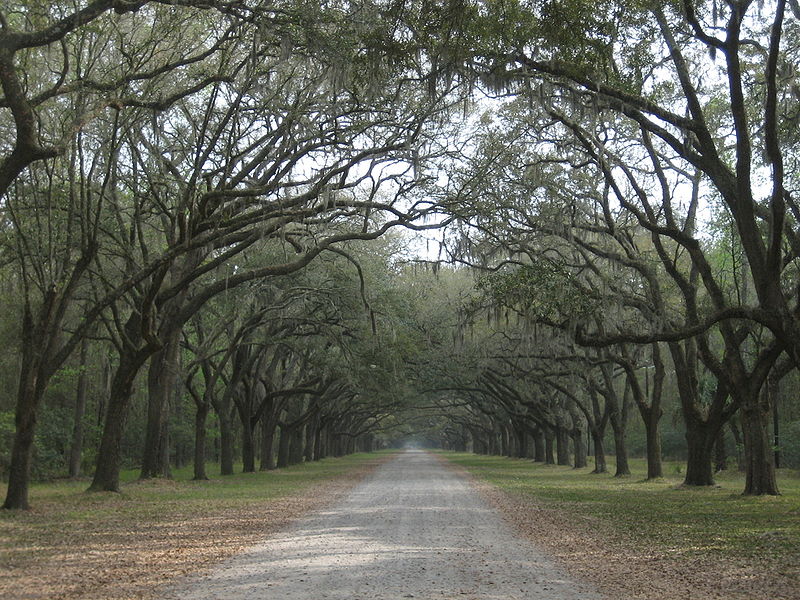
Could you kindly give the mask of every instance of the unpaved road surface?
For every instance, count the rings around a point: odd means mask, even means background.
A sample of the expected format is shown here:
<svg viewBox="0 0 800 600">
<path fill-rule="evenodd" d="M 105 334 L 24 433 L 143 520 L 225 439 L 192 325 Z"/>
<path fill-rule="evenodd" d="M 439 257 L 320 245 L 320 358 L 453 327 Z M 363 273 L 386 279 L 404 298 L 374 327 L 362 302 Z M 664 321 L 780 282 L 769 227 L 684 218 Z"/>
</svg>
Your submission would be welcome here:
<svg viewBox="0 0 800 600">
<path fill-rule="evenodd" d="M 223 563 L 205 576 L 192 578 L 171 589 L 164 598 L 187 600 L 308 600 L 320 598 L 358 600 L 416 598 L 585 600 L 601 598 L 597 593 L 570 579 L 534 546 L 517 536 L 472 488 L 466 479 L 445 467 L 439 459 L 422 451 L 407 451 L 381 467 L 334 506 L 301 519 L 288 530 Z"/>
</svg>

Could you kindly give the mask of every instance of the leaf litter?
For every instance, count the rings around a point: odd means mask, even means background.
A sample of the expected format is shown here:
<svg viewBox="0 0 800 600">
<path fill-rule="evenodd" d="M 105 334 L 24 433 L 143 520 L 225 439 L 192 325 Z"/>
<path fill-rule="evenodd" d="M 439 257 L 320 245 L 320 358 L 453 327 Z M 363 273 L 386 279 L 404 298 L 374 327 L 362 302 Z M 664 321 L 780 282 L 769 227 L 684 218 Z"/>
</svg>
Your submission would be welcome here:
<svg viewBox="0 0 800 600">
<path fill-rule="evenodd" d="M 11 532 L 8 537 L 0 535 L 0 598 L 7 600 L 108 600 L 150 600 L 158 597 L 162 588 L 177 578 L 203 572 L 215 564 L 243 551 L 303 515 L 337 500 L 388 457 L 380 457 L 348 470 L 332 479 L 312 484 L 283 497 L 239 502 L 235 508 L 212 507 L 208 514 L 197 510 L 197 504 L 186 506 L 168 499 L 148 507 L 135 506 L 139 513 L 128 510 L 137 503 L 122 495 L 87 498 L 85 508 L 91 509 L 92 503 L 119 503 L 119 511 L 109 517 L 75 520 L 64 517 L 65 528 L 53 529 L 53 515 L 65 509 L 57 502 L 43 503 L 31 510 L 4 518 L 0 531 Z M 153 480 L 129 485 L 171 487 L 178 484 L 169 480 Z"/>
<path fill-rule="evenodd" d="M 516 531 L 546 551 L 571 575 L 592 585 L 610 599 L 706 600 L 800 600 L 800 587 L 797 576 L 800 571 L 796 563 L 788 572 L 784 565 L 774 563 L 769 556 L 732 560 L 714 556 L 699 555 L 688 558 L 684 553 L 665 548 L 649 547 L 629 535 L 614 529 L 599 519 L 575 514 L 570 511 L 569 503 L 544 503 L 527 496 L 516 496 L 475 477 L 462 467 L 452 466 L 464 474 L 487 500 Z"/>
</svg>

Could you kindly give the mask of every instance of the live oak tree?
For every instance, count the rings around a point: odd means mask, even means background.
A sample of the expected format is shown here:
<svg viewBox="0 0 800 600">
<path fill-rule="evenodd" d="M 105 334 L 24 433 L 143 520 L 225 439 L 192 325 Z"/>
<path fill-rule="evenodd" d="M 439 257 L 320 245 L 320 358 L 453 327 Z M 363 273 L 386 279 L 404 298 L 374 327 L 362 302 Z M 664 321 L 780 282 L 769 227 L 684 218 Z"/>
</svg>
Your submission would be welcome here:
<svg viewBox="0 0 800 600">
<path fill-rule="evenodd" d="M 35 426 L 49 381 L 77 350 L 112 343 L 116 355 L 93 489 L 117 489 L 125 416 L 146 367 L 147 405 L 141 474 L 145 478 L 169 473 L 169 408 L 182 377 L 195 404 L 195 476 L 204 477 L 206 420 L 212 407 L 219 415 L 224 473 L 233 470 L 234 434 L 241 432 L 245 469 L 253 470 L 260 436 L 262 467 L 271 469 L 277 444 L 280 464 L 373 446 L 376 435 L 441 428 L 449 444 L 567 463 L 571 442 L 576 466 L 584 462 L 586 428 L 595 440 L 596 468 L 602 469 L 605 426 L 614 429 L 619 472 L 624 472 L 625 411 L 632 399 L 646 425 L 649 477 L 659 477 L 659 419 L 665 382 L 676 387 L 687 429 L 689 484 L 711 484 L 710 454 L 726 422 L 736 414 L 743 428 L 749 493 L 777 493 L 767 430 L 771 399 L 762 389 L 798 365 L 797 282 L 797 48 L 798 2 L 498 1 L 321 3 L 245 0 L 230 2 L 96 0 L 76 3 L 12 2 L 0 11 L 0 189 L 4 270 L 20 290 L 22 355 L 7 508 L 25 508 Z M 469 265 L 423 275 L 351 242 L 376 239 L 394 227 L 432 228 L 453 223 L 439 255 Z M 484 306 L 470 304 L 473 274 L 497 271 L 482 287 Z M 490 95 L 483 117 L 471 113 L 482 95 Z"/>
<path fill-rule="evenodd" d="M 609 168 L 603 178 L 591 170 L 597 156 L 563 138 L 578 126 L 540 97 L 544 113 L 538 120 L 519 115 L 519 110 L 531 111 L 524 103 L 510 104 L 505 115 L 512 125 L 489 128 L 470 166 L 465 167 L 460 179 L 458 208 L 460 217 L 471 229 L 452 250 L 464 261 L 471 260 L 509 268 L 485 279 L 496 304 L 524 313 L 528 319 L 571 332 L 575 341 L 584 346 L 606 346 L 605 354 L 627 372 L 627 392 L 632 392 L 647 428 L 651 478 L 660 476 L 658 441 L 659 406 L 664 372 L 657 346 L 652 353 L 656 373 L 651 398 L 645 400 L 630 357 L 641 353 L 632 346 L 653 340 L 641 331 L 679 328 L 696 314 L 704 293 L 698 277 L 683 274 L 694 265 L 676 245 L 648 232 Z M 712 483 L 709 456 L 717 432 L 738 406 L 737 402 L 726 403 L 726 395 L 719 396 L 720 411 L 705 412 L 696 384 L 700 358 L 714 366 L 717 360 L 709 340 L 695 337 L 681 343 L 681 333 L 667 340 L 674 363 L 682 366 L 675 371 L 687 425 L 687 439 L 690 449 L 686 483 L 704 485 Z M 683 236 L 690 238 L 697 204 L 690 204 L 688 212 L 676 218 L 684 219 Z M 720 286 L 707 261 L 699 265 L 711 274 L 703 280 L 713 293 Z M 481 182 L 491 181 L 488 194 L 472 183 L 474 171 L 483 172 Z M 615 433 L 625 429 L 618 409 L 611 412 Z M 648 192 L 635 185 L 633 195 L 647 203 Z M 737 338 L 726 350 L 726 357 L 745 340 Z M 610 376 L 605 372 L 603 389 L 611 395 Z M 665 182 L 662 204 L 672 210 Z M 620 171 L 630 175 L 631 169 L 619 164 Z M 705 261 L 705 254 L 698 254 L 694 261 Z M 566 122 L 571 128 L 559 129 Z"/>
<path fill-rule="evenodd" d="M 798 3 L 781 1 L 764 4 L 747 1 L 701 2 L 547 2 L 531 6 L 516 2 L 488 3 L 463 1 L 434 14 L 448 25 L 433 30 L 450 32 L 444 40 L 424 30 L 417 38 L 437 60 L 438 72 L 463 78 L 507 94 L 530 95 L 535 106 L 537 94 L 553 89 L 566 100 L 614 114 L 615 126 L 636 132 L 639 148 L 646 149 L 656 178 L 662 173 L 685 188 L 698 176 L 703 190 L 729 212 L 744 249 L 757 300 L 755 306 L 730 306 L 715 299 L 708 315 L 692 317 L 686 327 L 650 337 L 650 343 L 674 334 L 690 337 L 702 329 L 731 318 L 751 319 L 770 330 L 781 350 L 790 354 L 797 364 L 796 295 L 793 290 L 797 208 L 786 160 L 793 160 L 794 84 Z M 764 450 L 767 406 L 758 400 L 756 390 L 750 388 L 741 400 L 750 453 L 750 474 L 745 493 L 776 493 Z M 643 209 L 632 212 L 652 234 L 662 235 L 679 245 L 686 241 L 685 251 L 694 261 L 702 250 L 682 238 L 680 229 L 667 222 L 671 215 L 653 204 L 655 220 Z M 599 155 L 604 162 L 616 152 L 613 128 L 605 138 L 592 138 L 592 144 L 608 143 Z M 773 358 L 766 354 L 747 387 L 758 387 Z M 736 334 L 728 335 L 729 361 L 735 361 Z"/>
<path fill-rule="evenodd" d="M 412 224 L 428 207 L 399 205 L 397 201 L 409 187 L 413 145 L 420 136 L 434 101 L 418 103 L 405 113 L 379 107 L 378 96 L 413 99 L 411 78 L 373 91 L 376 80 L 339 68 L 347 62 L 340 54 L 332 65 L 313 58 L 308 43 L 334 40 L 330 27 L 336 11 L 320 14 L 321 29 L 292 29 L 292 11 L 262 14 L 246 5 L 221 5 L 221 12 L 162 7 L 156 4 L 96 2 L 73 14 L 52 20 L 40 31 L 26 21 L 30 33 L 15 32 L 15 19 L 3 20 L 7 62 L 41 59 L 22 51 L 63 39 L 89 55 L 108 81 L 94 80 L 85 71 L 73 86 L 59 80 L 52 89 L 22 98 L 14 64 L 4 72 L 7 98 L 21 140 L 34 113 L 42 123 L 60 97 L 82 99 L 81 92 L 92 93 L 92 110 L 76 107 L 76 123 L 91 115 L 98 145 L 90 148 L 82 137 L 90 125 L 80 127 L 63 177 L 73 189 L 67 216 L 75 226 L 60 229 L 77 242 L 56 247 L 63 260 L 59 286 L 46 285 L 36 320 L 29 309 L 23 329 L 32 336 L 27 346 L 34 349 L 21 376 L 17 442 L 7 507 L 26 507 L 30 449 L 37 406 L 49 378 L 101 313 L 121 356 L 113 383 L 94 489 L 115 489 L 122 420 L 136 373 L 154 353 L 173 361 L 181 324 L 218 291 L 258 277 L 278 275 L 301 268 L 329 246 L 348 238 L 375 238 L 394 225 Z M 286 261 L 223 279 L 213 277 L 218 265 L 269 235 L 280 237 L 291 251 Z M 61 325 L 79 284 L 88 303 L 79 326 L 60 344 Z M 45 155 L 23 144 L 2 164 L 9 181 Z M 162 42 L 165 50 L 154 55 L 165 62 L 134 63 L 124 56 L 133 41 L 148 49 Z M 97 18 L 101 36 L 112 34 L 101 46 L 115 49 L 95 57 L 100 47 L 82 43 L 96 32 L 86 25 Z M 188 302 L 189 286 L 205 276 L 208 284 Z M 162 402 L 154 399 L 152 421 L 155 427 Z M 187 33 L 197 34 L 198 51 L 187 44 Z M 387 198 L 377 195 L 387 181 L 394 182 Z M 65 60 L 63 72 L 71 82 L 70 65 L 83 63 Z M 153 391 L 166 388 L 161 378 L 153 377 Z M 60 192 L 56 187 L 29 186 L 51 194 Z M 107 73 L 105 59 L 122 73 Z M 20 152 L 37 160 L 18 162 Z M 346 46 L 358 59 L 358 46 Z M 406 167 L 382 168 L 405 161 Z M 326 237 L 325 226 L 335 224 Z"/>
<path fill-rule="evenodd" d="M 313 70 L 306 84 L 299 83 L 300 74 L 291 71 L 287 83 L 287 104 L 251 111 L 245 98 L 231 103 L 232 116 L 221 115 L 221 128 L 210 139 L 221 142 L 225 151 L 202 158 L 188 150 L 165 169 L 175 180 L 175 192 L 179 205 L 176 218 L 169 217 L 165 232 L 167 247 L 160 272 L 131 298 L 127 320 L 121 320 L 127 345 L 121 345 L 120 374 L 124 382 L 112 403 L 121 409 L 108 414 L 118 419 L 130 397 L 130 381 L 146 359 L 158 351 L 170 361 L 168 348 L 177 346 L 180 327 L 212 296 L 255 279 L 284 275 L 302 268 L 334 244 L 350 239 L 375 239 L 396 224 L 411 227 L 429 210 L 427 206 L 401 206 L 398 200 L 415 186 L 408 166 L 385 168 L 387 163 L 399 164 L 424 127 L 428 112 L 389 113 L 365 104 L 354 94 L 331 102 L 334 91 Z M 282 241 L 288 253 L 274 264 L 261 265 L 220 277 L 216 268 L 269 237 Z M 120 429 L 116 422 L 107 421 L 103 448 L 92 488 L 116 489 L 114 447 L 118 444 Z M 156 452 L 160 422 L 154 417 L 149 428 L 148 452 Z M 151 185 L 163 185 L 163 178 L 142 183 L 152 202 L 160 203 L 160 190 Z M 226 161 L 210 169 L 206 161 L 218 156 L 235 156 L 235 166 Z M 240 128 L 250 128 L 259 133 L 255 139 L 231 134 Z M 164 402 L 151 393 L 151 405 L 156 415 L 163 411 Z M 164 373 L 175 372 L 168 368 L 150 379 L 166 390 Z M 151 248 L 146 239 L 138 248 L 143 262 Z M 271 128 L 259 122 L 265 109 L 274 122 Z M 187 175 L 181 175 L 178 160 L 190 161 Z M 146 459 L 144 475 L 157 472 Z M 387 182 L 393 186 L 385 196 L 379 195 Z M 140 323 L 143 314 L 156 321 Z"/>
<path fill-rule="evenodd" d="M 180 10 L 147 6 L 147 2 L 116 2 L 100 0 L 78 7 L 70 3 L 7 3 L 0 14 L 0 108 L 5 116 L 0 159 L 0 195 L 14 228 L 24 292 L 23 336 L 24 369 L 20 372 L 16 415 L 17 433 L 12 454 L 11 483 L 4 507 L 21 508 L 27 507 L 27 482 L 36 413 L 48 381 L 78 344 L 91 323 L 112 298 L 83 310 L 81 325 L 62 337 L 63 324 L 102 240 L 99 225 L 110 183 L 110 165 L 119 140 L 113 137 L 120 125 L 115 112 L 127 105 L 161 109 L 219 79 L 216 60 L 231 38 L 233 23 L 218 12 L 193 9 L 190 1 Z"/>
<path fill-rule="evenodd" d="M 717 311 L 739 309 L 724 293 L 698 238 L 695 222 L 699 195 L 696 177 L 688 213 L 681 212 L 671 197 L 673 166 L 662 166 L 648 141 L 640 156 L 655 166 L 651 173 L 634 166 L 634 155 L 628 157 L 610 150 L 611 144 L 633 146 L 633 142 L 619 122 L 611 129 L 602 114 L 568 93 L 557 91 L 537 99 L 544 113 L 537 121 L 518 117 L 520 108 L 514 109 L 510 131 L 490 134 L 483 148 L 485 159 L 466 171 L 454 205 L 464 220 L 485 233 L 484 248 L 470 247 L 469 235 L 457 250 L 482 258 L 498 252 L 513 264 L 513 253 L 550 255 L 558 263 L 571 263 L 592 276 L 584 279 L 584 296 L 599 298 L 605 289 L 618 296 L 605 301 L 639 313 L 654 331 L 674 330 L 667 334 L 641 334 L 641 327 L 624 324 L 629 315 L 603 326 L 590 320 L 591 336 L 582 324 L 576 340 L 587 346 L 668 341 L 674 360 L 685 366 L 699 359 L 723 381 L 718 402 L 726 404 L 725 390 L 735 390 L 735 395 L 707 430 L 695 429 L 687 434 L 690 447 L 697 447 L 698 455 L 691 458 L 686 483 L 710 484 L 710 440 L 737 407 L 757 405 L 758 389 L 780 350 L 773 344 L 764 345 L 758 361 L 750 371 L 742 357 L 743 345 L 760 328 L 747 322 L 734 326 L 724 320 L 715 325 L 701 297 L 708 298 Z M 679 368 L 676 375 L 687 383 L 681 390 L 688 425 L 705 422 L 696 409 L 699 399 L 690 368 Z M 717 328 L 726 344 L 719 359 L 705 331 Z M 476 170 L 493 181 L 490 194 L 480 193 L 471 173 Z M 753 477 L 765 476 L 764 489 L 773 489 L 768 461 L 751 469 Z M 764 456 L 764 434 L 748 445 L 754 456 Z M 669 297 L 682 296 L 683 314 L 678 321 L 668 314 L 678 306 Z M 593 164 L 603 178 L 581 176 Z M 564 305 L 566 298 L 550 298 L 551 306 Z M 644 418 L 649 419 L 648 406 L 638 403 Z M 702 321 L 694 331 L 681 328 Z M 696 336 L 681 344 L 676 341 L 687 336 Z M 620 269 L 631 274 L 620 279 Z M 578 123 L 588 121 L 596 130 Z M 470 214 L 464 199 L 473 205 Z M 593 276 L 601 283 L 588 283 Z M 666 213 L 666 224 L 658 220 Z M 650 176 L 654 183 L 642 183 Z"/>
</svg>

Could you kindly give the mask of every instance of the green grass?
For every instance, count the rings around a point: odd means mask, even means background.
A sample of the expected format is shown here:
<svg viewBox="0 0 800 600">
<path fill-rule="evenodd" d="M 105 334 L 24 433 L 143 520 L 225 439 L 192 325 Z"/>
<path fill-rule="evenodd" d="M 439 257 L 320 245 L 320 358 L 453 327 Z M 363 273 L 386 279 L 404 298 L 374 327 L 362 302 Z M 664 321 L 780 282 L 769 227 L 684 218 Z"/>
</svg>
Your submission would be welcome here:
<svg viewBox="0 0 800 600">
<path fill-rule="evenodd" d="M 14 559 L 19 559 L 22 553 L 47 553 L 63 542 L 63 537 L 73 531 L 113 529 L 122 526 L 141 528 L 170 519 L 199 514 L 207 515 L 220 514 L 227 510 L 240 508 L 250 503 L 264 503 L 276 498 L 301 494 L 315 484 L 353 471 L 381 457 L 382 453 L 352 455 L 298 465 L 285 469 L 227 476 L 212 475 L 219 470 L 216 465 L 208 465 L 209 481 L 191 481 L 192 468 L 178 469 L 171 480 L 158 479 L 138 481 L 138 470 L 121 472 L 121 493 L 86 493 L 90 480 L 63 480 L 32 484 L 30 491 L 31 511 L 0 511 L 0 565 L 3 552 L 14 549 Z M 5 485 L 1 485 L 0 492 L 5 496 Z"/>
<path fill-rule="evenodd" d="M 664 471 L 673 474 L 659 481 L 645 482 L 646 466 L 643 460 L 631 460 L 632 477 L 620 478 L 605 474 L 591 474 L 589 470 L 540 464 L 523 460 L 458 453 L 443 453 L 445 457 L 469 470 L 475 476 L 519 498 L 532 499 L 546 506 L 591 519 L 606 531 L 622 534 L 644 545 L 688 557 L 705 555 L 748 560 L 756 557 L 786 562 L 788 569 L 797 569 L 800 558 L 800 475 L 796 472 L 780 470 L 778 480 L 781 495 L 777 497 L 748 497 L 740 495 L 745 483 L 741 473 L 727 472 L 717 476 L 717 485 L 709 488 L 689 488 L 681 486 L 678 463 L 666 463 Z"/>
</svg>

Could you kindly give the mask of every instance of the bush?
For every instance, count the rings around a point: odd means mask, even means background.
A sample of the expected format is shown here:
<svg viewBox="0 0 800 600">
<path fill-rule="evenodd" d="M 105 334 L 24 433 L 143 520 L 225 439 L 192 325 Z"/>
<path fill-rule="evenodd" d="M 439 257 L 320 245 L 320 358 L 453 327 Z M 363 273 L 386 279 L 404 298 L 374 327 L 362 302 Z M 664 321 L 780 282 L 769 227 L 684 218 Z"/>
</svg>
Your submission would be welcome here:
<svg viewBox="0 0 800 600">
<path fill-rule="evenodd" d="M 66 475 L 73 422 L 73 412 L 69 408 L 58 406 L 47 406 L 37 428 L 35 441 L 31 475 L 34 479 L 43 480 Z"/>
<path fill-rule="evenodd" d="M 800 420 L 789 422 L 782 430 L 780 438 L 781 466 L 791 468 L 800 469 Z"/>
<path fill-rule="evenodd" d="M 684 431 L 668 427 L 662 428 L 662 456 L 666 459 L 682 461 L 687 459 L 687 444 Z"/>
<path fill-rule="evenodd" d="M 0 480 L 7 481 L 10 464 L 12 443 L 15 430 L 14 415 L 14 411 L 0 411 Z"/>
</svg>

